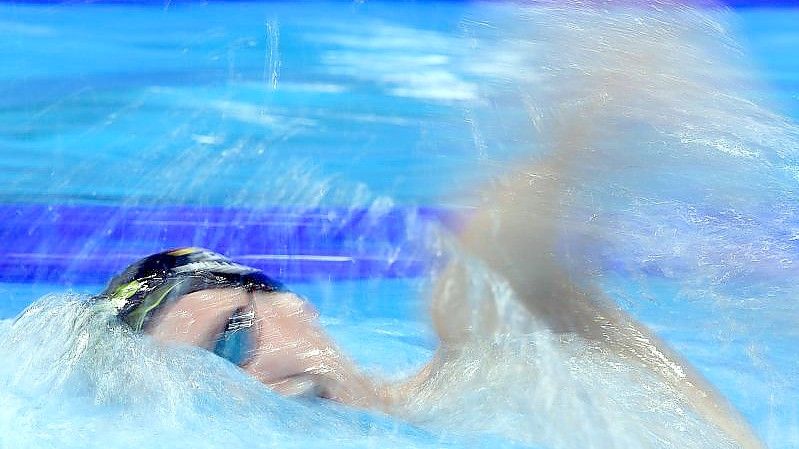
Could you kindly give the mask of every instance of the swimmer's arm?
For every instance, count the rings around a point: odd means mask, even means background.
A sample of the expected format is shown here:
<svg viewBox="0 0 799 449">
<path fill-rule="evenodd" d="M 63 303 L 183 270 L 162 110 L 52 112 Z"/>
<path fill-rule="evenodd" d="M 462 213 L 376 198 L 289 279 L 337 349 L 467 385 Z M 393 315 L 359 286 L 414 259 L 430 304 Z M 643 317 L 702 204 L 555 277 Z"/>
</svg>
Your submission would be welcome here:
<svg viewBox="0 0 799 449">
<path fill-rule="evenodd" d="M 683 396 L 688 404 L 708 421 L 748 449 L 762 449 L 762 445 L 749 426 L 723 396 L 692 367 L 644 326 L 615 306 L 586 275 L 576 283 L 555 258 L 556 250 L 553 246 L 558 239 L 561 225 L 585 233 L 578 223 L 558 221 L 554 218 L 566 216 L 559 210 L 561 197 L 567 190 L 558 178 L 556 164 L 545 164 L 534 171 L 540 175 L 528 182 L 523 174 L 512 175 L 503 190 L 495 190 L 487 203 L 492 206 L 477 212 L 460 237 L 463 247 L 508 281 L 519 300 L 535 320 L 556 333 L 574 333 L 590 341 L 594 341 L 622 356 L 637 360 Z M 463 286 L 469 286 L 468 273 L 453 263 L 445 271 L 439 283 L 439 294 L 434 300 L 434 318 L 445 345 L 455 346 L 467 335 L 462 327 L 470 318 L 452 321 L 452 305 L 435 307 L 435 302 L 445 304 L 445 299 L 466 295 Z M 445 292 L 447 286 L 455 291 Z"/>
<path fill-rule="evenodd" d="M 617 353 L 637 360 L 677 390 L 695 410 L 745 448 L 760 449 L 764 447 L 743 419 L 709 383 L 641 324 L 623 312 L 604 296 L 598 287 L 590 284 L 590 276 L 581 276 L 575 281 L 563 266 L 567 265 L 578 273 L 590 271 L 578 260 L 558 260 L 555 246 L 565 226 L 572 235 L 579 234 L 587 241 L 601 241 L 602 235 L 591 235 L 592 228 L 570 215 L 571 187 L 594 183 L 607 183 L 609 170 L 627 166 L 626 153 L 613 151 L 614 147 L 601 151 L 596 142 L 604 142 L 609 133 L 627 133 L 618 126 L 631 120 L 658 126 L 670 123 L 672 115 L 660 113 L 673 107 L 669 101 L 694 85 L 669 78 L 662 96 L 651 96 L 646 108 L 637 107 L 640 93 L 648 90 L 651 79 L 624 75 L 639 73 L 660 73 L 669 60 L 630 40 L 628 50 L 595 54 L 596 58 L 612 58 L 605 62 L 608 67 L 627 67 L 625 71 L 614 70 L 603 76 L 579 76 L 553 88 L 551 97 L 557 108 L 548 120 L 538 122 L 537 145 L 546 151 L 546 156 L 535 161 L 525 160 L 511 165 L 503 183 L 478 192 L 485 206 L 476 212 L 459 237 L 462 248 L 505 278 L 531 316 L 553 332 L 578 334 L 589 340 L 600 342 Z M 473 317 L 465 314 L 477 312 L 467 303 L 469 272 L 456 262 L 445 269 L 433 300 L 433 317 L 444 346 L 456 346 L 468 336 Z M 616 164 L 608 164 L 608 158 L 615 158 Z M 491 313 L 495 304 L 484 307 Z"/>
<path fill-rule="evenodd" d="M 531 317 L 551 331 L 576 334 L 590 341 L 597 342 L 617 354 L 637 361 L 648 368 L 681 395 L 689 405 L 708 421 L 748 449 L 763 449 L 762 444 L 742 417 L 709 382 L 678 354 L 635 319 L 622 311 L 593 283 L 586 267 L 579 267 L 580 261 L 564 261 L 577 265 L 576 271 L 584 270 L 586 275 L 575 281 L 555 256 L 554 242 L 558 240 L 562 225 L 588 236 L 588 230 L 573 222 L 557 221 L 554 217 L 568 216 L 559 210 L 560 197 L 568 190 L 558 179 L 554 164 L 537 167 L 535 172 L 542 175 L 528 182 L 522 174 L 515 175 L 506 185 L 506 190 L 496 190 L 488 203 L 491 207 L 478 212 L 460 237 L 464 248 L 506 279 Z M 463 339 L 463 330 L 451 325 L 452 314 L 434 308 L 434 316 L 437 326 L 452 343 Z M 447 284 L 456 289 L 468 284 L 462 269 L 454 264 L 447 268 L 439 284 L 439 291 Z M 434 300 L 441 302 L 443 297 L 462 294 L 455 291 Z"/>
</svg>

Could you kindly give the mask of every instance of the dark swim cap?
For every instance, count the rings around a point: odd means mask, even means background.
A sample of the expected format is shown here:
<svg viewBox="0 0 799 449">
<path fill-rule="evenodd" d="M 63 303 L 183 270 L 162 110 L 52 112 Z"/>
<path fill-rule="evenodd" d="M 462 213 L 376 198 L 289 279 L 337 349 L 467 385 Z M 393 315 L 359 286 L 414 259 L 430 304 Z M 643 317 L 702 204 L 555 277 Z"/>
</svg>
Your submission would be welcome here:
<svg viewBox="0 0 799 449">
<path fill-rule="evenodd" d="M 285 290 L 282 284 L 270 278 L 258 269 L 235 263 L 225 256 L 202 248 L 188 247 L 168 251 L 151 255 L 129 266 L 120 274 L 114 277 L 98 298 L 109 300 L 116 309 L 118 317 L 136 331 L 142 330 L 150 317 L 160 308 L 166 304 L 184 295 L 207 289 L 230 288 L 243 288 L 249 291 L 261 291 L 272 292 Z"/>
</svg>

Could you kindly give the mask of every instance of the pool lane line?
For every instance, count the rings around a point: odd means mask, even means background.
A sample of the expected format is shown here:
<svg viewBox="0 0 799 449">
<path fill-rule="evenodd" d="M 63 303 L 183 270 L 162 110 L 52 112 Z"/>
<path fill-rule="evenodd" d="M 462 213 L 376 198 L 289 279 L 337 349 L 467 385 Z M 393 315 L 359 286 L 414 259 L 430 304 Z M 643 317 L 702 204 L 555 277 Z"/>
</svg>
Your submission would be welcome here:
<svg viewBox="0 0 799 449">
<path fill-rule="evenodd" d="M 396 207 L 384 209 L 336 207 L 278 207 L 252 209 L 181 205 L 171 206 L 56 205 L 23 203 L 19 204 L 0 204 L 0 282 L 104 283 L 115 273 L 139 258 L 166 249 L 184 246 L 201 246 L 226 254 L 289 282 L 308 281 L 321 278 L 333 280 L 378 277 L 404 277 L 421 275 L 430 270 L 436 256 L 429 249 L 429 225 L 456 227 L 462 212 L 443 208 L 421 207 Z"/>
</svg>

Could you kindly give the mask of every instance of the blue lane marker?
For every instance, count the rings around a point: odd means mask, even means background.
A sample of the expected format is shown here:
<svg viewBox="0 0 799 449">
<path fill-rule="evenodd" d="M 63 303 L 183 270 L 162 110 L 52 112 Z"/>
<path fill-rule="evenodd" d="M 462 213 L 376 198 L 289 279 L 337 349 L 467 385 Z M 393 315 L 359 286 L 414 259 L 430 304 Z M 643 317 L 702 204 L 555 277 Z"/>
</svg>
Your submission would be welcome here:
<svg viewBox="0 0 799 449">
<path fill-rule="evenodd" d="M 381 210 L 337 208 L 301 208 L 279 207 L 258 210 L 228 209 L 219 207 L 155 206 L 118 207 L 101 205 L 78 205 L 0 204 L 0 282 L 104 283 L 114 274 L 139 258 L 158 251 L 183 246 L 201 246 L 223 253 L 243 263 L 260 268 L 272 276 L 288 281 L 304 281 L 318 279 L 353 279 L 377 276 L 384 277 L 417 276 L 430 269 L 433 259 L 428 243 L 431 223 L 456 226 L 458 213 L 442 209 L 401 207 Z"/>
<path fill-rule="evenodd" d="M 179 247 L 200 246 L 225 254 L 242 263 L 262 269 L 270 276 L 288 282 L 418 276 L 428 273 L 445 259 L 430 239 L 437 237 L 430 226 L 441 226 L 456 231 L 468 218 L 470 210 L 426 207 L 359 208 L 327 207 L 276 207 L 256 210 L 236 208 L 185 206 L 48 205 L 20 203 L 0 205 L 0 282 L 75 284 L 102 284 L 129 264 L 149 254 Z M 649 260 L 635 248 L 599 248 L 595 260 L 605 270 L 628 274 L 636 272 L 656 277 L 668 277 L 695 270 L 692 257 Z M 786 255 L 799 255 L 799 246 L 792 232 L 794 226 L 763 213 L 751 226 L 778 242 L 786 242 Z M 758 273 L 768 276 L 783 269 L 777 261 L 764 261 L 747 274 L 747 280 Z M 728 212 L 708 210 L 701 213 L 722 223 L 737 224 L 739 220 Z M 721 249 L 718 254 L 710 252 L 704 256 L 724 264 L 726 253 Z M 704 235 L 714 229 L 687 229 L 689 235 Z M 680 222 L 674 226 L 694 226 Z"/>
</svg>

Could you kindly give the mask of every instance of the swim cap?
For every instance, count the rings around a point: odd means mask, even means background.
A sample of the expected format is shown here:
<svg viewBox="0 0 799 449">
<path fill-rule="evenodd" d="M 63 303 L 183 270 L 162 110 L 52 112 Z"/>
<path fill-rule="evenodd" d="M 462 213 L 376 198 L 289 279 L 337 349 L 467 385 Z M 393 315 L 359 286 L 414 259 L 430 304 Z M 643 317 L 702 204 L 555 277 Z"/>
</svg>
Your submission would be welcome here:
<svg viewBox="0 0 799 449">
<path fill-rule="evenodd" d="M 134 330 L 139 331 L 143 329 L 147 321 L 157 309 L 184 295 L 207 289 L 230 288 L 243 288 L 249 291 L 262 291 L 271 292 L 284 290 L 282 284 L 270 278 L 258 269 L 239 264 L 222 255 L 202 248 L 186 247 L 158 253 L 137 261 L 111 280 L 108 286 L 98 297 L 110 301 L 117 311 L 117 316 Z"/>
</svg>

